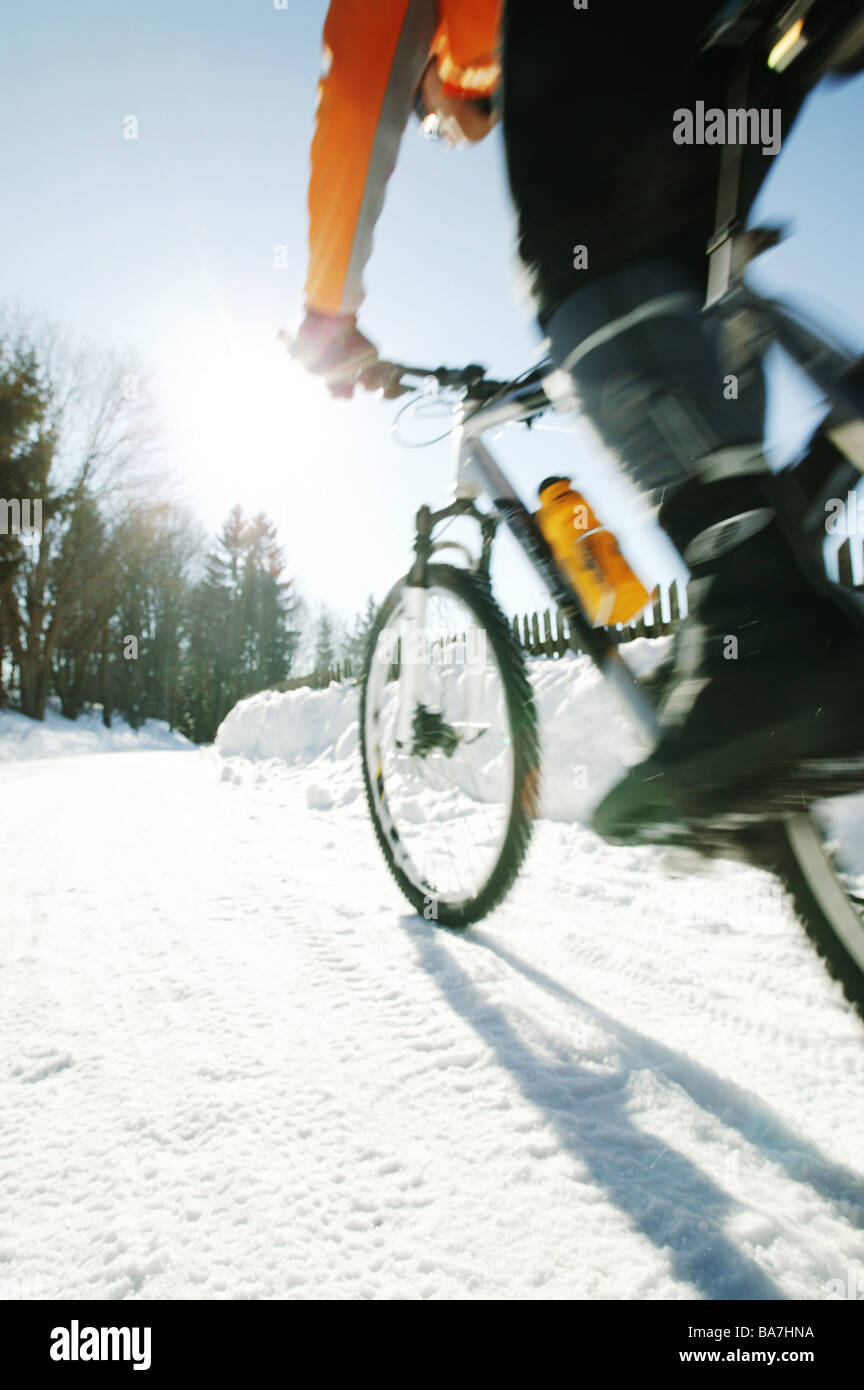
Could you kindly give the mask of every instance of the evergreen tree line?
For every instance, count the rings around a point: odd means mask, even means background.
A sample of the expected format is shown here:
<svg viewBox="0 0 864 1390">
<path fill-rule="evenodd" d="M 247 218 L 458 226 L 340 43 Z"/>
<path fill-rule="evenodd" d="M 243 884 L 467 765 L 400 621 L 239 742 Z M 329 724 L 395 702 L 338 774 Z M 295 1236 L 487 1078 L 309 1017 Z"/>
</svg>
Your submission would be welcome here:
<svg viewBox="0 0 864 1390">
<path fill-rule="evenodd" d="M 249 519 L 234 507 L 215 543 L 208 545 L 190 509 L 172 498 L 156 461 L 156 438 L 146 379 L 116 359 L 73 352 L 56 334 L 0 325 L 0 702 L 39 720 L 54 697 L 70 719 L 97 705 L 107 726 L 117 714 L 137 728 L 147 718 L 163 719 L 195 741 L 209 741 L 236 700 L 291 677 L 302 633 L 302 610 L 272 523 L 263 513 Z M 331 619 L 323 614 L 313 650 L 317 669 L 331 665 L 337 656 Z M 359 649 L 365 615 L 341 646 L 342 658 Z"/>
</svg>

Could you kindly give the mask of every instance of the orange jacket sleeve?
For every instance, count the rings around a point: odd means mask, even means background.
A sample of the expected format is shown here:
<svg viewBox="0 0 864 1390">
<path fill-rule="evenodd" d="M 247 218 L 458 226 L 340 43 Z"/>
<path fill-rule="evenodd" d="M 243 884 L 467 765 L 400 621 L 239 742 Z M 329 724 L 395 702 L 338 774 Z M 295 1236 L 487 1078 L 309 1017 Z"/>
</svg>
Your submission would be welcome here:
<svg viewBox="0 0 864 1390">
<path fill-rule="evenodd" d="M 433 51 L 443 79 L 479 95 L 493 90 L 498 81 L 497 52 L 501 0 L 331 0 L 324 28 L 325 72 L 320 84 L 309 191 L 309 270 L 306 285 L 306 307 L 329 314 L 355 314 L 363 299 L 362 275 L 371 253 L 373 234 L 418 83 Z"/>
<path fill-rule="evenodd" d="M 320 85 L 316 125 L 311 154 L 312 170 L 309 189 L 310 261 L 306 289 L 306 307 L 326 313 L 355 313 L 363 299 L 362 274 L 371 253 L 373 231 L 383 204 L 386 185 L 396 161 L 401 136 L 411 110 L 413 96 L 427 62 L 438 23 L 435 0 L 332 0 L 324 28 L 325 74 Z"/>
</svg>

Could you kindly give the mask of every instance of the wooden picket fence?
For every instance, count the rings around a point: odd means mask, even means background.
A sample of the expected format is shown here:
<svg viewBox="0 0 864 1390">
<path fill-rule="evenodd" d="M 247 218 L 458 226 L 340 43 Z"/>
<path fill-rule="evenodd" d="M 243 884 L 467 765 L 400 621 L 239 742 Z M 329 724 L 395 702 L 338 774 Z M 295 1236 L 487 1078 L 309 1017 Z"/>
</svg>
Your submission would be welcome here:
<svg viewBox="0 0 864 1390">
<path fill-rule="evenodd" d="M 574 643 L 563 611 L 546 609 L 541 613 L 536 612 L 514 616 L 510 622 L 513 635 L 521 649 L 531 656 L 558 659 L 569 650 L 581 654 L 582 648 Z M 677 582 L 654 592 L 651 602 L 634 622 L 608 629 L 616 642 L 622 644 L 641 638 L 655 638 L 673 633 L 686 613 Z M 303 688 L 324 689 L 333 681 L 351 680 L 357 677 L 349 659 L 335 665 L 276 685 L 272 688 L 281 692 Z M 843 587 L 864 593 L 864 585 L 854 583 L 853 543 L 858 547 L 858 572 L 864 574 L 864 537 L 845 539 L 837 551 L 838 580 Z"/>
<path fill-rule="evenodd" d="M 332 666 L 321 668 L 307 675 L 290 679 L 274 685 L 272 689 L 281 692 L 290 691 L 306 687 L 317 689 L 324 689 L 333 681 L 350 680 L 353 676 L 353 666 L 349 658 Z"/>
<path fill-rule="evenodd" d="M 571 644 L 571 636 L 565 615 L 560 609 L 554 614 L 547 608 L 542 614 L 534 613 L 513 617 L 511 624 L 513 634 L 521 649 L 530 655 L 556 659 L 569 650 L 581 655 L 582 649 L 578 644 Z M 654 638 L 673 633 L 686 614 L 686 607 L 682 604 L 677 581 L 652 594 L 652 602 L 634 622 L 608 629 L 616 643 L 623 644 L 642 637 Z M 864 574 L 864 537 L 846 538 L 837 550 L 837 580 L 842 587 L 864 594 L 864 584 L 856 584 L 854 578 L 853 546 L 857 548 L 859 573 Z"/>
<path fill-rule="evenodd" d="M 547 608 L 542 614 L 536 612 L 513 617 L 511 624 L 513 634 L 521 649 L 531 656 L 558 658 L 570 649 L 580 654 L 582 648 L 571 644 L 571 637 L 565 616 L 561 610 L 553 614 Z M 636 622 L 610 630 L 618 642 L 625 643 L 640 637 L 657 637 L 672 632 L 681 620 L 682 615 L 677 585 L 673 583 L 665 592 L 665 603 L 658 592 L 649 606 Z M 271 688 L 280 692 L 303 688 L 324 689 L 333 681 L 352 680 L 355 676 L 351 661 L 346 661 L 279 683 Z M 664 605 L 669 617 L 663 616 Z"/>
<path fill-rule="evenodd" d="M 541 614 L 536 613 L 513 616 L 511 627 L 515 640 L 527 654 L 555 659 L 570 651 L 580 655 L 582 648 L 573 640 L 564 611 L 547 609 Z M 606 629 L 617 643 L 626 643 L 640 637 L 656 638 L 673 632 L 682 619 L 683 615 L 677 583 L 673 582 L 662 595 L 658 589 L 652 597 L 652 601 L 635 622 Z M 664 607 L 668 615 L 664 618 Z"/>
</svg>

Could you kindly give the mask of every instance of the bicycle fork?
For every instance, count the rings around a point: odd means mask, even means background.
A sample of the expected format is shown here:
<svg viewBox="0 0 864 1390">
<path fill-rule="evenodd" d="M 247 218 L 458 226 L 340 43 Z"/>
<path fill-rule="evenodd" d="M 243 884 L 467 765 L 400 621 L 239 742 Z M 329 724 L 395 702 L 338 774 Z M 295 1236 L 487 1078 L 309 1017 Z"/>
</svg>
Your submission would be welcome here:
<svg viewBox="0 0 864 1390">
<path fill-rule="evenodd" d="M 427 639 L 426 624 L 428 597 L 427 566 L 434 553 L 451 547 L 464 553 L 468 568 L 488 581 L 491 550 L 498 522 L 497 516 L 477 510 L 473 495 L 457 497 L 447 506 L 434 512 L 425 504 L 419 509 L 416 518 L 415 557 L 403 594 L 403 611 L 399 626 L 400 679 L 397 700 L 395 735 L 397 748 L 407 752 L 413 747 L 415 715 L 421 701 L 424 668 L 432 663 L 433 652 Z M 465 647 L 460 656 L 463 669 L 462 726 L 467 730 L 480 725 L 486 666 L 485 638 L 476 643 L 473 629 L 464 635 Z M 432 542 L 433 528 L 441 521 L 454 516 L 469 516 L 479 523 L 481 534 L 480 557 L 475 557 L 466 545 L 456 541 Z M 446 639 L 436 654 L 443 665 L 449 664 L 458 641 L 446 645 Z"/>
<path fill-rule="evenodd" d="M 425 628 L 428 589 L 424 586 L 409 584 L 405 587 L 403 599 L 403 613 L 399 624 L 400 678 L 398 684 L 395 738 L 397 748 L 403 751 L 410 749 L 413 736 L 414 716 L 418 706 L 422 682 L 423 663 L 419 648 Z"/>
</svg>

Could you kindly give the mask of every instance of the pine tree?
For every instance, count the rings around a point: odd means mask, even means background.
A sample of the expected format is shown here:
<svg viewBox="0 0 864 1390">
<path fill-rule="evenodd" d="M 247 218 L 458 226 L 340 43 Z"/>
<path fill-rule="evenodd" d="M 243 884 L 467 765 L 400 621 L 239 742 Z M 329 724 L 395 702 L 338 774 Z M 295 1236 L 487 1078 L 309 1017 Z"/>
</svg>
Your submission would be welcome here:
<svg viewBox="0 0 864 1390">
<path fill-rule="evenodd" d="M 285 564 L 284 554 L 277 541 L 275 525 L 260 512 L 249 524 L 246 531 L 242 594 L 245 640 L 244 663 L 244 682 L 249 690 L 265 689 L 288 678 L 300 632 L 292 625 L 297 609 L 290 581 L 281 579 Z"/>
<path fill-rule="evenodd" d="M 84 491 L 73 510 L 51 567 L 51 584 L 58 596 L 53 622 L 51 669 L 53 689 L 60 698 L 62 714 L 74 720 L 81 712 L 87 698 L 93 656 L 111 619 L 116 602 L 116 552 L 106 524 L 95 500 Z"/>
<path fill-rule="evenodd" d="M 322 610 L 319 622 L 314 653 L 314 669 L 316 674 L 323 678 L 331 671 L 335 664 L 336 656 L 333 638 L 333 620 L 326 610 Z"/>
<path fill-rule="evenodd" d="M 6 498 L 38 504 L 41 515 L 28 545 L 16 544 L 2 575 L 0 657 L 17 672 L 22 713 L 41 720 L 59 670 L 63 699 L 76 709 L 91 642 L 89 631 L 105 600 L 105 578 L 102 571 L 106 518 L 132 496 L 135 488 L 154 483 L 147 452 L 154 439 L 146 389 L 127 394 L 129 365 L 110 355 L 71 349 L 52 328 L 25 326 L 0 334 L 0 476 Z M 30 419 L 23 433 L 20 427 L 21 409 Z M 67 642 L 64 654 L 57 653 L 60 640 Z"/>
<path fill-rule="evenodd" d="M 355 678 L 359 676 L 365 656 L 368 640 L 378 614 L 378 606 L 373 596 L 370 594 L 362 611 L 356 615 L 350 635 L 345 641 L 343 649 L 344 657 L 351 663 L 352 673 Z"/>
<path fill-rule="evenodd" d="M 276 538 L 276 527 L 262 513 L 247 522 L 240 508 L 235 506 L 224 525 L 215 549 L 207 558 L 204 577 L 191 596 L 189 640 L 184 689 L 182 728 L 199 742 L 213 738 L 221 721 L 237 701 L 288 678 L 299 638 L 296 621 L 298 609 L 291 582 L 281 578 L 286 560 Z"/>
<path fill-rule="evenodd" d="M 186 510 L 165 503 L 132 510 L 115 531 L 112 550 L 113 602 L 110 617 L 102 630 L 102 639 L 92 665 L 90 682 L 91 698 L 102 704 L 103 722 L 110 726 L 112 712 L 116 710 L 134 727 L 149 718 L 162 718 L 175 728 L 180 718 L 182 678 L 188 645 L 190 596 L 190 574 L 200 547 L 199 530 Z"/>
<path fill-rule="evenodd" d="M 35 502 L 41 502 L 43 526 L 54 505 L 49 495 L 48 479 L 57 441 L 50 417 L 51 395 L 33 346 L 23 338 L 0 338 L 0 707 L 8 702 L 8 689 L 3 677 L 4 666 L 10 671 L 30 656 L 25 628 L 28 566 L 32 566 L 35 546 L 23 544 L 20 534 L 14 532 L 16 508 L 27 508 L 28 518 L 33 525 Z M 31 686 L 24 701 L 27 712 L 41 717 L 46 692 Z"/>
</svg>

